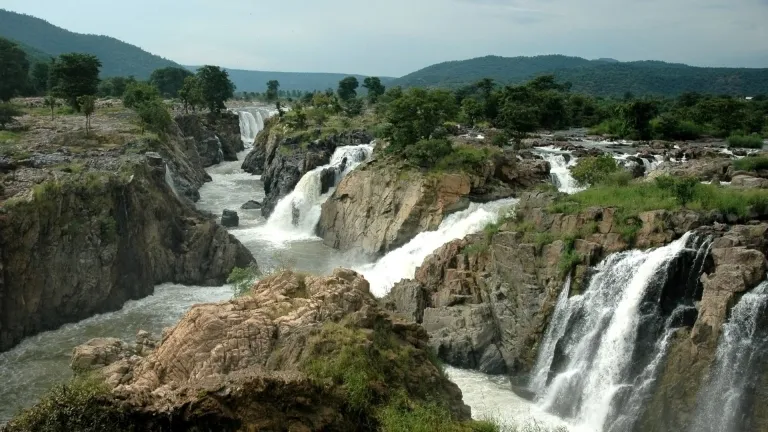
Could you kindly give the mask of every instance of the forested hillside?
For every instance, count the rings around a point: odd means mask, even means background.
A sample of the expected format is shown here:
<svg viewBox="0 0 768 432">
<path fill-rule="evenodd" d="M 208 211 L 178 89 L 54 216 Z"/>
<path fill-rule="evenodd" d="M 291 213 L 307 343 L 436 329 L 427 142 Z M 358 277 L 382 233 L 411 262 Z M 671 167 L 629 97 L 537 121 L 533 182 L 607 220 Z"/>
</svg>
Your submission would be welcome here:
<svg viewBox="0 0 768 432">
<path fill-rule="evenodd" d="M 226 69 L 229 74 L 230 78 L 235 84 L 238 91 L 257 92 L 264 92 L 267 90 L 266 83 L 271 80 L 275 80 L 279 81 L 281 90 L 290 91 L 296 90 L 305 91 L 324 90 L 330 88 L 334 89 L 338 86 L 338 82 L 350 74 L 328 73 L 279 72 L 256 71 L 233 69 Z M 386 84 L 395 78 L 381 77 L 382 83 Z M 358 75 L 350 75 L 356 77 L 361 83 L 366 76 Z M 189 66 L 189 70 L 196 70 L 197 66 Z"/>
<path fill-rule="evenodd" d="M 41 19 L 0 9 L 0 36 L 5 37 L 18 42 L 31 58 L 38 57 L 41 52 L 51 56 L 57 56 L 64 53 L 77 52 L 92 54 L 98 57 L 102 62 L 103 66 L 101 72 L 103 77 L 118 76 L 128 76 L 132 75 L 140 79 L 148 79 L 153 70 L 168 66 L 177 66 L 174 62 L 152 54 L 137 47 L 107 36 L 89 35 L 71 32 L 53 25 Z M 37 53 L 30 53 L 31 49 Z"/>
<path fill-rule="evenodd" d="M 391 85 L 441 87 L 454 88 L 473 83 L 484 78 L 491 78 L 503 84 L 519 84 L 539 75 L 552 74 L 560 81 L 572 82 L 573 90 L 599 96 L 620 96 L 628 92 L 640 95 L 656 95 L 673 96 L 692 91 L 704 93 L 749 96 L 759 94 L 768 94 L 768 69 L 726 68 L 704 68 L 658 61 L 618 62 L 612 59 L 587 60 L 582 58 L 557 55 L 509 58 L 494 56 L 489 56 L 461 61 L 453 61 L 433 65 L 395 80 Z"/>
</svg>

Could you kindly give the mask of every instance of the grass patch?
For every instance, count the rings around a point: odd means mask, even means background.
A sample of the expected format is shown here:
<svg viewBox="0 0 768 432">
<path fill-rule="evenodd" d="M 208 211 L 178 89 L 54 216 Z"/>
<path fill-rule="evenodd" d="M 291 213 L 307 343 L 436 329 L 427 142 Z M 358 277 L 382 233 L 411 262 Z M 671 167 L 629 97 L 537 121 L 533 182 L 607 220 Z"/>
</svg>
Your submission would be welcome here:
<svg viewBox="0 0 768 432">
<path fill-rule="evenodd" d="M 768 156 L 749 156 L 751 157 L 746 157 L 733 161 L 733 165 L 736 170 L 743 171 L 753 171 L 768 170 Z"/>
<path fill-rule="evenodd" d="M 732 135 L 727 138 L 727 142 L 729 147 L 738 148 L 750 148 L 759 149 L 763 148 L 763 139 L 760 135 L 754 134 L 752 135 Z"/>
<path fill-rule="evenodd" d="M 481 171 L 488 159 L 498 152 L 498 150 L 485 147 L 481 148 L 465 145 L 455 145 L 451 152 L 437 160 L 434 166 L 433 170 L 444 172 L 463 171 L 469 173 L 476 173 Z"/>
<path fill-rule="evenodd" d="M 18 132 L 4 130 L 0 130 L 0 143 L 13 143 L 17 142 L 20 138 L 21 134 Z"/>
</svg>

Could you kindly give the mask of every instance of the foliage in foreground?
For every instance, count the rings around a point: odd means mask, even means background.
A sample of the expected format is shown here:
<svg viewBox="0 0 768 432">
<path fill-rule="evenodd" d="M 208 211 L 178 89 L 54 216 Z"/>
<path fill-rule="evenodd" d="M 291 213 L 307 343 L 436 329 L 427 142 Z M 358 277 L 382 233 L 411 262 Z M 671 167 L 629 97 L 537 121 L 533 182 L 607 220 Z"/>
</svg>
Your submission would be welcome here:
<svg viewBox="0 0 768 432">
<path fill-rule="evenodd" d="M 729 147 L 736 148 L 755 148 L 759 149 L 763 147 L 763 138 L 756 134 L 752 135 L 731 135 L 727 140 Z"/>
</svg>

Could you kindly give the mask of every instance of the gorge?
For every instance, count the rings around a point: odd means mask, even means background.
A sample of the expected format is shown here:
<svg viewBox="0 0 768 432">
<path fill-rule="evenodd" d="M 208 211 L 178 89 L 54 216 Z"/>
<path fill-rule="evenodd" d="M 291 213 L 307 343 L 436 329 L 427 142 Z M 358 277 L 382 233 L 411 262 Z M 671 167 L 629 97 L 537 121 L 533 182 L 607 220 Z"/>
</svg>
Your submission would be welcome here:
<svg viewBox="0 0 768 432">
<path fill-rule="evenodd" d="M 689 211 L 660 211 L 640 214 L 640 227 L 631 243 L 622 236 L 618 213 L 606 207 L 575 214 L 549 213 L 553 194 L 529 190 L 548 179 L 563 193 L 580 191 L 568 168 L 578 161 L 573 152 L 539 145 L 531 159 L 498 159 L 485 177 L 456 175 L 397 177 L 383 162 L 371 137 L 355 132 L 321 139 L 287 153 L 269 132 L 268 110 L 243 108 L 238 114 L 241 149 L 206 168 L 210 180 L 193 193 L 178 161 L 163 166 L 162 182 L 177 186 L 182 196 L 197 198 L 196 209 L 215 215 L 236 208 L 241 224 L 228 232 L 248 249 L 262 270 L 283 269 L 356 281 L 353 276 L 333 272 L 336 267 L 352 268 L 367 279 L 371 292 L 382 306 L 421 324 L 431 339 L 428 343 L 448 366 L 447 374 L 460 388 L 475 418 L 494 417 L 510 423 L 532 421 L 552 428 L 563 427 L 576 431 L 673 430 L 766 430 L 762 410 L 767 396 L 751 382 L 762 382 L 765 368 L 766 254 L 768 230 L 761 213 L 728 224 L 728 215 L 701 216 Z M 229 300 L 233 291 L 219 279 L 216 288 L 169 284 L 158 285 L 151 296 L 128 302 L 120 309 L 28 338 L 0 356 L 0 381 L 8 384 L 0 394 L 0 422 L 9 421 L 18 408 L 32 405 L 46 389 L 70 376 L 69 352 L 92 337 L 109 336 L 131 341 L 139 329 L 158 335 L 177 322 L 193 304 Z M 266 218 L 260 209 L 241 209 L 246 201 L 264 201 L 269 195 L 261 176 L 268 174 L 274 206 Z M 242 171 L 241 164 L 263 151 L 261 175 Z M 728 415 L 708 420 L 710 406 L 729 406 Z M 560 258 L 573 250 L 578 258 L 565 272 Z M 213 163 L 220 142 L 205 147 Z M 733 370 L 750 371 L 748 376 L 733 376 Z M 647 164 L 645 175 L 660 167 Z M 536 233 L 549 233 L 550 238 L 534 238 Z M 366 240 L 349 235 L 357 230 Z M 662 407 L 676 399 L 673 409 Z"/>
</svg>

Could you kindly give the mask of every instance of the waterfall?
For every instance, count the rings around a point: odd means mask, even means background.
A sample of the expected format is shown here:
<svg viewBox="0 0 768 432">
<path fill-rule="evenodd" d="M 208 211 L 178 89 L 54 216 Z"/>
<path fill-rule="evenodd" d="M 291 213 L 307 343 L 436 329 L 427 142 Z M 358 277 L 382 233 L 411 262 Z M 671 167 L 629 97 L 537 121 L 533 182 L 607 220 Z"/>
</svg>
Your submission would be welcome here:
<svg viewBox="0 0 768 432">
<path fill-rule="evenodd" d="M 214 135 L 218 146 L 218 150 L 216 159 L 214 160 L 214 164 L 216 164 L 220 163 L 224 160 L 223 147 L 219 136 L 218 135 Z"/>
<path fill-rule="evenodd" d="M 341 179 L 371 156 L 373 149 L 373 145 L 369 144 L 336 147 L 329 164 L 318 167 L 304 174 L 292 192 L 278 202 L 266 225 L 266 229 L 293 233 L 305 238 L 314 238 L 315 229 L 320 217 L 322 205 L 330 195 L 333 189 Z"/>
<path fill-rule="evenodd" d="M 248 148 L 252 146 L 255 140 L 257 134 L 263 127 L 260 128 L 256 119 L 253 114 L 247 111 L 240 111 L 238 114 L 240 123 L 241 139 L 245 147 Z"/>
<path fill-rule="evenodd" d="M 764 373 L 768 349 L 768 282 L 764 282 L 744 295 L 732 310 L 728 322 L 724 324 L 718 345 L 715 359 L 707 383 L 699 395 L 699 402 L 694 422 L 689 430 L 699 432 L 731 432 L 752 430 L 745 419 L 752 416 L 748 414 L 751 410 L 749 398 L 755 391 L 755 387 L 760 385 L 760 375 Z"/>
<path fill-rule="evenodd" d="M 648 251 L 630 251 L 610 255 L 596 267 L 583 294 L 567 298 L 566 292 L 561 294 L 548 330 L 541 344 L 540 355 L 533 373 L 530 388 L 537 392 L 542 407 L 589 430 L 628 431 L 641 412 L 657 375 L 657 370 L 666 354 L 668 342 L 675 328 L 695 320 L 696 310 L 693 306 L 693 299 L 699 284 L 698 277 L 711 241 L 688 234 L 666 246 Z"/>
<path fill-rule="evenodd" d="M 405 245 L 388 253 L 375 263 L 358 267 L 355 270 L 363 274 L 370 283 L 371 292 L 378 297 L 382 297 L 387 294 L 393 285 L 403 279 L 414 277 L 416 269 L 432 253 L 446 243 L 480 231 L 489 224 L 495 222 L 501 217 L 505 210 L 509 210 L 519 200 L 513 199 L 506 199 L 483 204 L 472 203 L 466 210 L 451 214 L 443 220 L 436 231 L 422 232 Z"/>
<path fill-rule="evenodd" d="M 164 176 L 166 184 L 168 185 L 176 196 L 178 196 L 178 193 L 175 186 L 172 176 L 172 174 L 167 164 L 165 164 L 165 176 Z"/>
<path fill-rule="evenodd" d="M 572 175 L 569 168 L 575 165 L 577 159 L 566 152 L 558 151 L 552 147 L 537 147 L 537 152 L 545 160 L 550 163 L 550 172 L 553 184 L 557 187 L 559 191 L 566 193 L 571 194 L 584 190 L 584 188 L 579 187 Z"/>
</svg>

